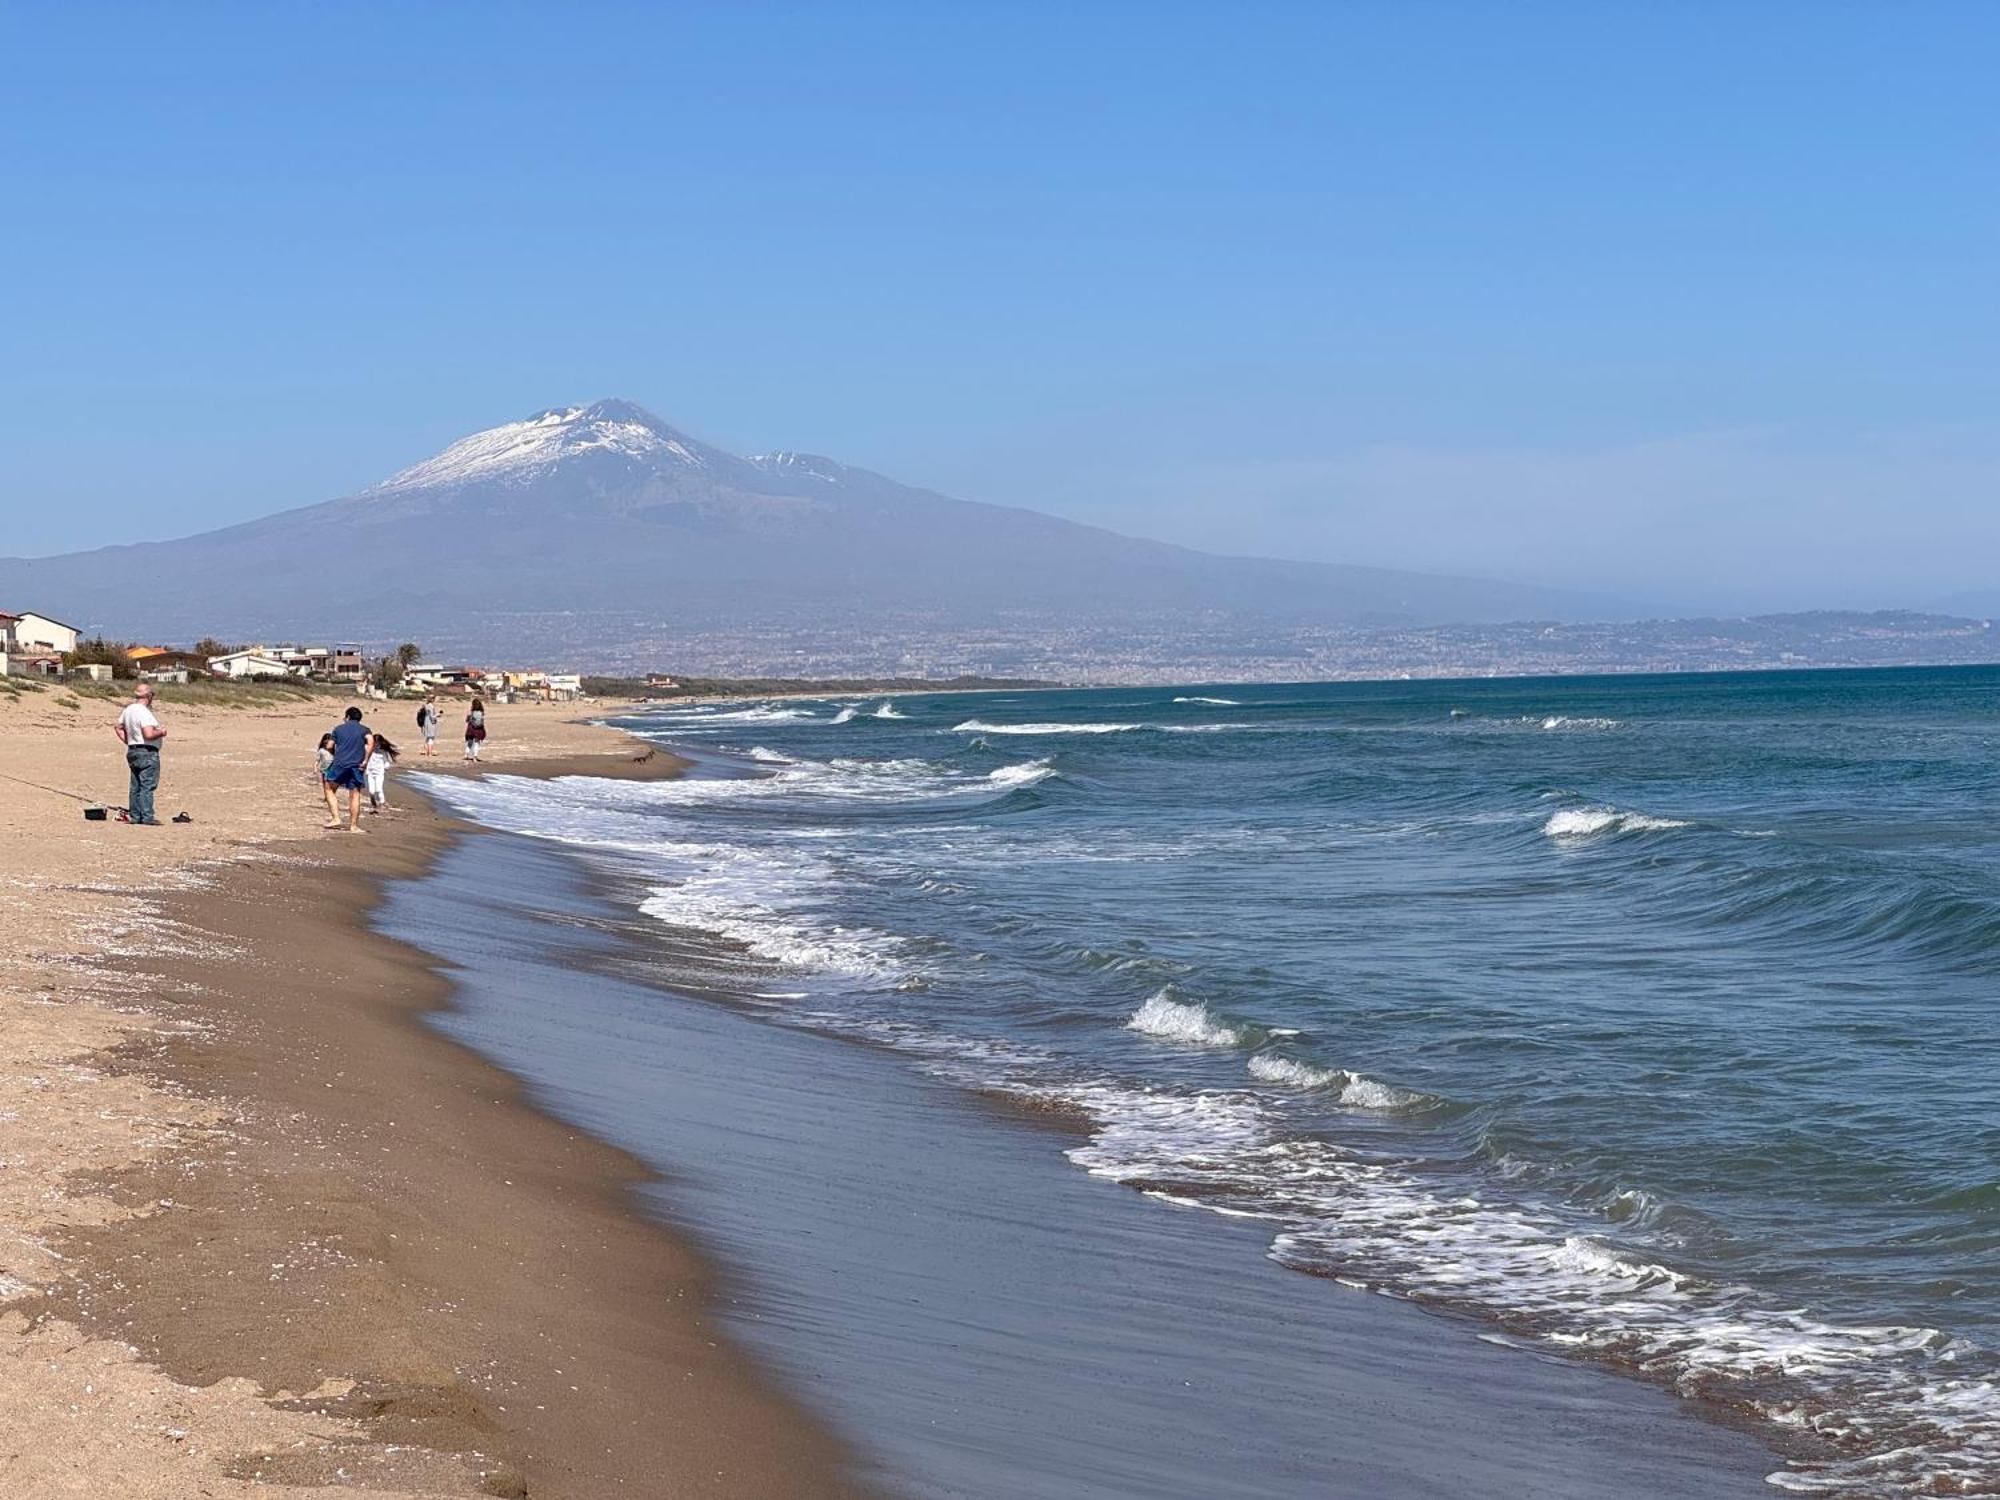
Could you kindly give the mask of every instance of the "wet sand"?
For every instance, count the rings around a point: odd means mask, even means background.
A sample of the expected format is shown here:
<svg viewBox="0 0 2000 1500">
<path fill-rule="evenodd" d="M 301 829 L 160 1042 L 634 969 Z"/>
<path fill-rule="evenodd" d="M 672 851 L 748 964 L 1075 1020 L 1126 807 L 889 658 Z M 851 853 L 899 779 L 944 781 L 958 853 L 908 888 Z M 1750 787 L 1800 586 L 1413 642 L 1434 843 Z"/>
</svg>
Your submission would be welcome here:
<svg viewBox="0 0 2000 1500">
<path fill-rule="evenodd" d="M 418 1021 L 450 992 L 428 959 L 366 928 L 382 879 L 418 873 L 454 835 L 451 823 L 398 790 L 367 836 L 258 837 L 311 824 L 310 744 L 339 705 L 271 709 L 267 733 L 190 710 L 175 716 L 161 812 L 192 803 L 196 824 L 153 831 L 87 823 L 43 796 L 0 807 L 46 845 L 45 875 L 34 876 L 35 838 L 10 845 L 56 944 L 10 948 L 0 1058 L 0 1194 L 46 1182 L 0 1255 L 0 1487 L 21 1495 L 232 1495 L 343 1485 L 391 1495 L 841 1497 L 856 1494 L 853 1457 L 713 1326 L 714 1268 L 633 1204 L 648 1174 L 635 1160 L 529 1108 L 512 1079 Z M 523 734 L 486 769 L 524 774 L 671 775 L 673 761 L 542 714 L 548 733 Z M 100 752 L 94 733 L 116 705 L 62 709 L 42 700 L 17 730 L 46 737 L 58 772 Z M 197 767 L 248 767 L 233 801 L 218 793 Z M 117 879 L 59 879 L 107 865 Z"/>
</svg>

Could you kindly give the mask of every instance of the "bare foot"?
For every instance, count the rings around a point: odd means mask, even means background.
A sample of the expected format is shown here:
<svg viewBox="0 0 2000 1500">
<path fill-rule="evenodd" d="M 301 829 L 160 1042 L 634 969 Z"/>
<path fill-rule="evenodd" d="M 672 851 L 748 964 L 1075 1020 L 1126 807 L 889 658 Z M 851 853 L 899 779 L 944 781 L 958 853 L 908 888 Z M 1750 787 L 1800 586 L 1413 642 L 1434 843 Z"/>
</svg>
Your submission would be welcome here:
<svg viewBox="0 0 2000 1500">
<path fill-rule="evenodd" d="M 343 826 L 340 822 L 337 821 L 324 824 L 323 829 L 330 831 L 337 831 Z"/>
<path fill-rule="evenodd" d="M 349 825 L 348 832 L 355 834 L 364 834 L 366 831 L 357 824 Z"/>
</svg>

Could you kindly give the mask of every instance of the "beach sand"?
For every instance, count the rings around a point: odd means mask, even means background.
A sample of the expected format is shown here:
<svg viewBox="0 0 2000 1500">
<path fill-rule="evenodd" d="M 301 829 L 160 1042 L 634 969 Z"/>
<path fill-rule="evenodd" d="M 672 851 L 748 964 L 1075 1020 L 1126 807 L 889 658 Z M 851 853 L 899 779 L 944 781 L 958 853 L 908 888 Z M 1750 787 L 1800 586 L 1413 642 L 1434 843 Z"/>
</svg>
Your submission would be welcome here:
<svg viewBox="0 0 2000 1500">
<path fill-rule="evenodd" d="M 714 1268 L 630 1206 L 636 1162 L 528 1108 L 508 1077 L 414 1022 L 449 993 L 425 958 L 364 928 L 377 879 L 420 870 L 453 827 L 391 781 L 392 812 L 364 820 L 369 836 L 321 833 L 312 746 L 350 699 L 196 708 L 162 695 L 168 738 L 158 810 L 194 821 L 150 829 L 84 821 L 77 801 L 27 782 L 117 804 L 125 800 L 122 755 L 108 728 L 118 705 L 46 689 L 0 700 L 0 834 L 9 853 L 0 976 L 0 1494 L 218 1496 L 350 1486 L 378 1495 L 839 1496 L 856 1492 L 854 1459 L 711 1327 Z M 494 706 L 488 767 L 523 774 L 660 775 L 675 767 L 565 706 Z M 402 744 L 418 743 L 401 703 L 367 707 Z M 455 741 L 405 764 L 459 770 Z"/>
</svg>

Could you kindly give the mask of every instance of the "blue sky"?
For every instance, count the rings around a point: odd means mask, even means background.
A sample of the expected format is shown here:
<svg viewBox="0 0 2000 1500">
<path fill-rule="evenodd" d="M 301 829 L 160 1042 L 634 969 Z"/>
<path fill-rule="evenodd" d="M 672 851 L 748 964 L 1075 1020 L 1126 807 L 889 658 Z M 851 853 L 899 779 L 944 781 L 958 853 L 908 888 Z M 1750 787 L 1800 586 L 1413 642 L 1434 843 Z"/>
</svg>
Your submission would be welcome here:
<svg viewBox="0 0 2000 1500">
<path fill-rule="evenodd" d="M 0 489 L 13 553 L 187 533 L 352 491 L 470 431 L 556 404 L 622 395 L 724 445 L 816 450 L 938 488 L 1225 550 L 1501 575 L 1715 608 L 1919 603 L 2000 587 L 1997 6 L 1966 4 L 1171 4 L 0 6 L 0 340 Z"/>
</svg>

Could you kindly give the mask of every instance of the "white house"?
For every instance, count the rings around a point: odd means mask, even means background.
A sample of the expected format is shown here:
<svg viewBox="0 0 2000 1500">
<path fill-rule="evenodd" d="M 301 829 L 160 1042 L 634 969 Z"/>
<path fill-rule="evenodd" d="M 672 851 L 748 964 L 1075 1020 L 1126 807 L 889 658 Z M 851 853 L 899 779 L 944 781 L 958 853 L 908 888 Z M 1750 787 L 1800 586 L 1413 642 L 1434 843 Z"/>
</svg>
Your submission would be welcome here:
<svg viewBox="0 0 2000 1500">
<path fill-rule="evenodd" d="M 15 644 L 24 649 L 37 647 L 63 653 L 73 652 L 77 647 L 79 632 L 76 628 L 32 611 L 24 611 L 13 618 L 12 629 Z"/>
<path fill-rule="evenodd" d="M 208 663 L 210 671 L 217 675 L 235 678 L 279 677 L 306 675 L 276 657 L 253 649 L 210 658 Z"/>
<path fill-rule="evenodd" d="M 0 610 L 0 676 L 54 676 L 60 674 L 61 658 L 52 649 L 30 644 L 16 633 L 24 617 Z"/>
</svg>

